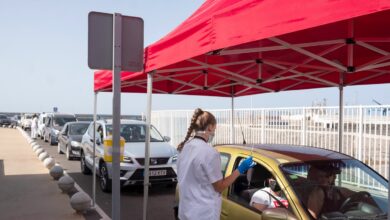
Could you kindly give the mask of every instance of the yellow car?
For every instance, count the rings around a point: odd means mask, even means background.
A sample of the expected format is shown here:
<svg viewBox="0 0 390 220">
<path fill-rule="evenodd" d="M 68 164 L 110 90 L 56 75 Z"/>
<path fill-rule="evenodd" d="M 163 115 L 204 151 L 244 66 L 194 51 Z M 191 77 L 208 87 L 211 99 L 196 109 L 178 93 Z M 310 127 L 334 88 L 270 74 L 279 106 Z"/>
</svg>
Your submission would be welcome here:
<svg viewBox="0 0 390 220">
<path fill-rule="evenodd" d="M 222 172 L 225 177 L 230 175 L 238 166 L 241 160 L 251 155 L 257 164 L 251 171 L 238 177 L 236 181 L 222 193 L 222 208 L 220 218 L 224 220 L 243 220 L 300 219 L 387 219 L 388 205 L 388 181 L 366 165 L 351 157 L 334 151 L 312 147 L 284 145 L 220 145 L 215 148 L 220 152 Z M 275 179 L 280 187 L 279 196 L 288 202 L 277 201 L 276 208 L 268 208 L 262 211 L 250 206 L 251 197 L 256 191 L 265 187 L 269 178 Z M 334 174 L 333 182 L 326 188 L 328 192 L 337 192 L 340 196 L 326 196 L 323 207 L 317 217 L 308 209 L 313 205 L 308 203 L 309 194 L 312 198 L 313 189 L 325 189 L 323 185 L 319 184 L 321 169 Z M 179 200 L 178 189 L 176 191 L 174 212 L 177 218 Z"/>
</svg>

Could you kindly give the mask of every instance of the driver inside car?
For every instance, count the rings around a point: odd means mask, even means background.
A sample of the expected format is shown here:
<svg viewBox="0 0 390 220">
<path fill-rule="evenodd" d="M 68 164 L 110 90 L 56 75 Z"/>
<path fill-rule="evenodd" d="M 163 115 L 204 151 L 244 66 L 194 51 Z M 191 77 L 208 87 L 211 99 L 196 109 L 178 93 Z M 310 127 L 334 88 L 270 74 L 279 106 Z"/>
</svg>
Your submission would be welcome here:
<svg viewBox="0 0 390 220">
<path fill-rule="evenodd" d="M 311 185 L 311 189 L 308 195 L 307 206 L 310 213 L 315 219 L 318 219 L 322 213 L 326 213 L 340 211 L 340 208 L 346 199 L 353 194 L 353 192 L 344 188 L 335 187 L 336 174 L 340 174 L 340 169 L 337 168 L 330 165 L 326 165 L 324 166 L 311 166 L 309 170 L 307 178 Z"/>
</svg>

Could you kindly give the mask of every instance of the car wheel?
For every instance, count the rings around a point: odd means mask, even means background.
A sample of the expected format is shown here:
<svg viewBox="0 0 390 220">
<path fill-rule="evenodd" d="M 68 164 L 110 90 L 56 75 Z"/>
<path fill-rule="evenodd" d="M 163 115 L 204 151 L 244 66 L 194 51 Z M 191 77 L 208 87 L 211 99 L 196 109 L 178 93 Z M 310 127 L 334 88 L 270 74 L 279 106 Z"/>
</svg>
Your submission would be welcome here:
<svg viewBox="0 0 390 220">
<path fill-rule="evenodd" d="M 59 154 L 63 154 L 62 149 L 61 151 L 60 143 L 58 143 L 57 148 L 58 155 Z"/>
<path fill-rule="evenodd" d="M 44 142 L 48 142 L 47 137 L 46 139 L 46 134 L 44 137 Z"/>
<path fill-rule="evenodd" d="M 50 145 L 53 145 L 51 146 L 55 145 L 55 141 L 54 143 L 53 139 L 51 135 L 49 135 L 49 141 Z"/>
<path fill-rule="evenodd" d="M 70 147 L 68 146 L 66 146 L 66 156 L 67 160 L 71 160 L 74 158 L 71 156 Z"/>
<path fill-rule="evenodd" d="M 112 184 L 111 180 L 108 176 L 108 172 L 107 167 L 105 163 L 102 163 L 100 166 L 100 184 L 99 184 L 102 191 L 105 192 L 111 192 L 111 184 Z"/>
<path fill-rule="evenodd" d="M 91 170 L 87 167 L 86 162 L 85 156 L 83 152 L 81 152 L 80 158 L 81 172 L 86 175 L 91 174 Z"/>
<path fill-rule="evenodd" d="M 174 209 L 174 214 L 175 220 L 179 220 L 178 215 L 178 211 L 179 207 L 177 206 L 175 206 Z"/>
</svg>

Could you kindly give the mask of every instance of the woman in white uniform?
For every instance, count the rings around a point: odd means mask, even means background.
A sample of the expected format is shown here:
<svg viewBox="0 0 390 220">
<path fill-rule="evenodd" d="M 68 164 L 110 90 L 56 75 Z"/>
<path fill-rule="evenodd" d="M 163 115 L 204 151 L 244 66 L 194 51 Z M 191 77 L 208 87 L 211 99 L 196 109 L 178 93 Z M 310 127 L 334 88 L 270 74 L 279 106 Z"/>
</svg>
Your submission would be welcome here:
<svg viewBox="0 0 390 220">
<path fill-rule="evenodd" d="M 194 113 L 184 141 L 178 145 L 179 154 L 177 166 L 178 172 L 179 195 L 180 195 L 178 216 L 180 220 L 189 220 L 193 219 L 200 220 L 215 220 L 220 219 L 221 205 L 221 192 L 234 182 L 239 175 L 245 173 L 247 170 L 255 165 L 250 157 L 244 160 L 239 166 L 230 176 L 223 178 L 221 171 L 221 165 L 220 156 L 217 150 L 210 145 L 215 134 L 216 124 L 216 118 L 209 112 L 197 108 Z M 190 139 L 193 133 L 196 135 Z"/>
<path fill-rule="evenodd" d="M 36 114 L 34 114 L 33 117 L 31 125 L 31 138 L 35 139 L 37 138 L 38 124 L 38 118 Z"/>
</svg>

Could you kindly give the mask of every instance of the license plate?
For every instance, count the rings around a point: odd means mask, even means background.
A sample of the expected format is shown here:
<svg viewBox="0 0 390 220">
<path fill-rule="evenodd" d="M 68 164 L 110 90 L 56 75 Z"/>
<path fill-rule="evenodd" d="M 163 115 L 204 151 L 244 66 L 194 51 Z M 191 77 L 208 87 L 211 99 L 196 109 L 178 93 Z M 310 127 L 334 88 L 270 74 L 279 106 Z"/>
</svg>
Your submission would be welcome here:
<svg viewBox="0 0 390 220">
<path fill-rule="evenodd" d="M 150 170 L 150 176 L 164 176 L 168 173 L 167 172 L 166 170 Z"/>
</svg>

